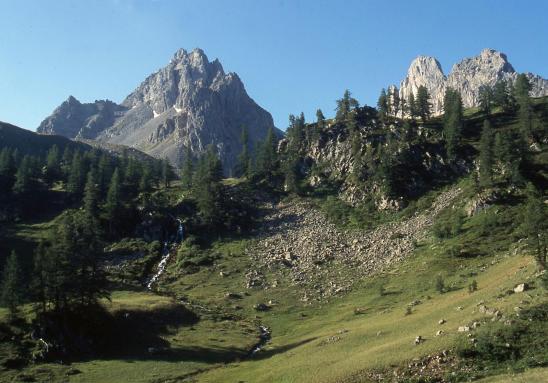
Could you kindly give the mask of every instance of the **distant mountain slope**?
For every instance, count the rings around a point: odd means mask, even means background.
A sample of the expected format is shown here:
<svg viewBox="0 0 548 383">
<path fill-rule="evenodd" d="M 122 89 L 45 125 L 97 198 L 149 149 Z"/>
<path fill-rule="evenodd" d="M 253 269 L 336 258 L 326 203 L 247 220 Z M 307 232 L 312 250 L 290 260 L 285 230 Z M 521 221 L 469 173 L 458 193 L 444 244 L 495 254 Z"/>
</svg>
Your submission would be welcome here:
<svg viewBox="0 0 548 383">
<path fill-rule="evenodd" d="M 505 80 L 513 84 L 519 74 L 508 61 L 506 54 L 490 49 L 484 49 L 478 56 L 464 59 L 459 63 L 454 65 L 449 75 L 445 75 L 440 64 L 434 57 L 422 56 L 417 57 L 411 64 L 406 77 L 400 84 L 400 96 L 406 100 L 411 92 L 416 95 L 419 86 L 425 86 L 430 92 L 434 115 L 442 114 L 443 100 L 447 86 L 457 90 L 461 93 L 465 108 L 478 106 L 479 88 L 483 85 L 494 85 L 501 80 Z M 531 96 L 536 97 L 548 95 L 548 81 L 535 74 L 526 73 L 532 86 Z"/>
<path fill-rule="evenodd" d="M 275 129 L 271 115 L 249 97 L 241 80 L 235 73 L 225 73 L 218 59 L 210 62 L 202 50 L 196 49 L 189 53 L 181 48 L 174 56 L 168 65 L 150 76 L 119 105 L 106 101 L 97 101 L 92 104 L 82 104 L 71 97 L 40 125 L 39 132 L 51 134 L 59 134 L 74 138 L 92 138 L 104 142 L 131 146 L 159 158 L 167 157 L 176 165 L 181 163 L 187 146 L 195 156 L 202 153 L 209 144 L 214 145 L 219 153 L 226 171 L 233 169 L 241 149 L 240 136 L 242 125 L 247 127 L 251 147 L 264 138 L 270 128 Z"/>
<path fill-rule="evenodd" d="M 57 145 L 62 151 L 67 146 L 73 149 L 77 148 L 85 150 L 92 149 L 89 145 L 80 142 L 76 142 L 65 137 L 57 135 L 50 135 L 38 134 L 33 132 L 4 122 L 0 122 L 0 145 L 8 147 L 18 149 L 19 153 L 22 154 L 41 155 L 46 153 L 53 145 Z"/>
</svg>

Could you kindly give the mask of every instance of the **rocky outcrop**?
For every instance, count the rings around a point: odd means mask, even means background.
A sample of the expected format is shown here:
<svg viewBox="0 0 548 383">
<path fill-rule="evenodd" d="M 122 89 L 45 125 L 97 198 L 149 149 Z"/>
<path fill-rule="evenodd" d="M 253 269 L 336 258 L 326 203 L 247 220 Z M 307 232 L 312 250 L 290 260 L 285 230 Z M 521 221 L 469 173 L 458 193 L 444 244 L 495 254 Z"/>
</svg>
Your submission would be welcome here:
<svg viewBox="0 0 548 383">
<path fill-rule="evenodd" d="M 241 150 L 240 137 L 242 125 L 248 127 L 250 147 L 264 138 L 269 128 L 275 129 L 271 115 L 254 102 L 248 95 L 240 78 L 234 73 L 225 73 L 219 60 L 210 61 L 202 50 L 196 49 L 191 52 L 180 49 L 173 57 L 169 64 L 150 76 L 118 106 L 124 112 L 113 116 L 117 117 L 91 127 L 89 121 L 96 119 L 95 114 L 80 112 L 92 108 L 87 104 L 80 104 L 75 98 L 70 98 L 42 123 L 39 129 L 43 133 L 64 135 L 73 138 L 92 138 L 105 142 L 124 145 L 136 148 L 156 157 L 170 159 L 173 164 L 180 165 L 187 147 L 191 147 L 194 157 L 203 152 L 208 145 L 212 144 L 219 153 L 227 174 L 234 167 L 237 157 Z"/>
<path fill-rule="evenodd" d="M 465 108 L 478 106 L 479 88 L 483 85 L 493 86 L 499 81 L 504 80 L 512 84 L 519 75 L 508 61 L 505 54 L 491 49 L 484 49 L 478 56 L 465 59 L 454 65 L 450 73 L 446 77 L 438 61 L 434 57 L 420 56 L 411 63 L 406 78 L 400 83 L 400 96 L 407 98 L 411 91 L 416 95 L 419 86 L 423 85 L 427 88 L 431 96 L 433 115 L 440 115 L 443 111 L 443 99 L 447 86 L 457 90 L 461 93 Z M 537 75 L 526 73 L 532 85 L 531 96 L 536 97 L 548 95 L 548 80 L 544 79 Z"/>
<path fill-rule="evenodd" d="M 113 125 L 114 121 L 126 111 L 126 108 L 111 101 L 107 100 L 99 100 L 92 103 L 81 103 L 74 96 L 69 96 L 51 115 L 43 121 L 37 129 L 37 132 L 43 134 L 54 134 L 77 139 L 95 139 L 100 132 Z"/>
<path fill-rule="evenodd" d="M 416 242 L 425 238 L 437 214 L 446 207 L 450 206 L 462 190 L 454 188 L 439 195 L 430 208 L 423 213 L 402 221 L 384 224 L 369 232 L 340 230 L 319 211 L 306 202 L 297 203 L 293 202 L 267 206 L 267 213 L 260 231 L 258 241 L 245 251 L 251 257 L 253 266 L 246 274 L 246 288 L 276 288 L 281 281 L 287 281 L 298 286 L 303 293 L 302 301 L 319 300 L 344 293 L 350 290 L 354 282 L 359 280 L 363 277 L 379 271 L 403 259 L 413 252 Z M 266 279 L 266 275 L 273 276 L 273 271 L 275 278 Z"/>
</svg>

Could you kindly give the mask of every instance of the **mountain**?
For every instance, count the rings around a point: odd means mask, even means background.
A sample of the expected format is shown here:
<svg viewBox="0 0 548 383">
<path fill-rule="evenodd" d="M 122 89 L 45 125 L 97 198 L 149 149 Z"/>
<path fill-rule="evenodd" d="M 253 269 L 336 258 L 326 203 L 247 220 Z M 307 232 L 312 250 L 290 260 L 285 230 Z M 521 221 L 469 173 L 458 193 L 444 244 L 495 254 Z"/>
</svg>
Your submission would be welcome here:
<svg viewBox="0 0 548 383">
<path fill-rule="evenodd" d="M 419 86 L 426 86 L 431 96 L 433 115 L 440 115 L 443 111 L 443 99 L 447 86 L 457 90 L 461 93 L 465 108 L 478 106 L 478 100 L 479 88 L 483 85 L 494 85 L 502 79 L 512 83 L 516 80 L 518 73 L 509 62 L 505 54 L 491 49 L 484 49 L 478 56 L 464 59 L 459 63 L 455 64 L 449 74 L 445 75 L 438 60 L 432 57 L 420 56 L 413 60 L 408 70 L 406 78 L 400 83 L 400 96 L 407 99 L 411 91 L 416 95 Z M 531 73 L 525 73 L 532 85 L 531 96 L 536 97 L 548 95 L 548 80 L 542 78 Z"/>
<path fill-rule="evenodd" d="M 64 136 L 69 138 L 84 139 L 92 139 L 96 138 L 98 134 L 113 124 L 117 117 L 120 117 L 126 110 L 126 108 L 108 100 L 100 100 L 93 103 L 81 103 L 74 96 L 69 96 L 69 98 L 58 107 L 54 111 L 51 116 L 47 117 L 40 125 L 36 131 L 43 134 L 55 134 Z"/>
<path fill-rule="evenodd" d="M 202 49 L 194 49 L 191 53 L 182 49 L 177 51 L 168 65 L 148 77 L 119 105 L 104 101 L 97 101 L 92 104 L 81 104 L 72 97 L 55 110 L 38 128 L 40 133 L 58 134 L 73 138 L 92 138 L 102 142 L 125 145 L 139 149 L 158 158 L 167 157 L 174 165 L 179 165 L 183 159 L 186 147 L 190 147 L 194 156 L 201 154 L 210 143 L 216 147 L 227 173 L 234 167 L 241 149 L 240 138 L 242 125 L 247 127 L 251 147 L 264 138 L 270 128 L 275 129 L 271 115 L 251 99 L 238 75 L 234 73 L 225 73 L 219 60 L 209 61 Z"/>
</svg>

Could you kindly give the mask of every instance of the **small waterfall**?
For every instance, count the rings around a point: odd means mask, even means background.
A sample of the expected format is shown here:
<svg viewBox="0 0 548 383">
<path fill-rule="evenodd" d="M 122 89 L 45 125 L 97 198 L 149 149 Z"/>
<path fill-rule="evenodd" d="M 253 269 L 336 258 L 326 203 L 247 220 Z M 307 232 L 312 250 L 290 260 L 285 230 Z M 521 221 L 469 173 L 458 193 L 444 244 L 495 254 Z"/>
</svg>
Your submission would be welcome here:
<svg viewBox="0 0 548 383">
<path fill-rule="evenodd" d="M 178 224 L 177 231 L 175 235 L 170 237 L 171 241 L 165 241 L 163 246 L 162 255 L 161 259 L 158 265 L 156 273 L 149 280 L 146 285 L 148 290 L 152 290 L 153 285 L 159 278 L 164 272 L 171 254 L 172 247 L 173 243 L 181 243 L 184 239 L 184 229 L 183 225 L 182 220 L 177 218 L 176 220 Z"/>
<path fill-rule="evenodd" d="M 258 343 L 252 348 L 248 356 L 252 356 L 261 350 L 264 346 L 271 338 L 271 333 L 269 328 L 265 326 L 261 325 L 259 327 L 260 332 L 259 339 L 260 339 Z"/>
</svg>

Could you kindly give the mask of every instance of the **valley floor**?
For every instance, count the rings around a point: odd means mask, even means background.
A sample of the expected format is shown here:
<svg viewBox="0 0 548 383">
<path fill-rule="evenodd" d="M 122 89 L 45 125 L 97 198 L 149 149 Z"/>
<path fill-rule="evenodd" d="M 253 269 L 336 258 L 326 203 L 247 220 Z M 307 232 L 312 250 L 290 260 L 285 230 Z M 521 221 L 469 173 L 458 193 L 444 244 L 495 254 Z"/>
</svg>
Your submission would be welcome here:
<svg viewBox="0 0 548 383">
<path fill-rule="evenodd" d="M 144 291 L 117 291 L 106 306 L 109 311 L 135 319 L 131 322 L 137 331 L 132 339 L 120 338 L 120 342 L 133 342 L 137 351 L 133 356 L 76 361 L 70 365 L 40 364 L 20 370 L 0 371 L 0 381 L 81 382 L 135 382 L 139 383 L 182 382 L 299 382 L 352 383 L 378 381 L 384 369 L 397 370 L 430 356 L 436 356 L 445 351 L 451 356 L 456 343 L 474 336 L 475 329 L 459 332 L 458 327 L 491 323 L 495 309 L 507 320 L 512 319 L 519 310 L 548 301 L 545 290 L 532 283 L 537 270 L 534 259 L 515 247 L 495 254 L 468 258 L 451 256 L 442 245 L 427 234 L 435 215 L 452 204 L 459 194 L 458 189 L 451 189 L 434 197 L 432 207 L 405 220 L 404 224 L 388 223 L 369 233 L 347 231 L 329 224 L 321 213 L 304 201 L 289 201 L 267 210 L 265 224 L 257 238 L 218 241 L 209 252 L 214 259 L 209 266 L 189 271 L 176 259 L 172 259 L 158 287 L 158 295 Z M 546 382 L 548 370 L 541 368 L 484 378 L 481 382 Z M 201 319 L 193 323 L 167 322 L 157 326 L 169 312 L 176 312 L 184 304 L 197 313 Z M 259 326 L 267 326 L 273 336 L 261 351 L 250 357 L 249 352 L 259 341 Z M 435 281 L 438 275 L 443 275 L 448 292 L 441 294 L 435 290 Z M 522 293 L 508 294 L 516 285 L 528 281 L 533 288 Z M 466 288 L 472 280 L 477 280 L 478 290 L 470 294 Z M 373 264 L 362 272 L 356 264 L 364 260 Z M 144 314 L 153 319 L 140 324 L 135 321 Z M 333 288 L 322 290 L 319 286 L 321 280 Z M 250 283 L 258 274 L 264 278 L 260 283 Z M 424 340 L 417 345 L 414 340 L 419 336 Z M 335 254 L 334 258 L 324 257 L 327 252 Z M 324 265 L 329 265 L 329 273 L 324 272 Z"/>
</svg>

